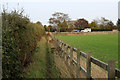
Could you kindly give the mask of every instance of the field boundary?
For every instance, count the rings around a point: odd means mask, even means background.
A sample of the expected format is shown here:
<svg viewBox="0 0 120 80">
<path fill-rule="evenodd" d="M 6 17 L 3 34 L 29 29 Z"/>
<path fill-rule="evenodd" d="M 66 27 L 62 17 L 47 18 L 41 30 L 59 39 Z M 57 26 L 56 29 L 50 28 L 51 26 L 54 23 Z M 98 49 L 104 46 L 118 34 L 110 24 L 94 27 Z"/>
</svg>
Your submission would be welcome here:
<svg viewBox="0 0 120 80">
<path fill-rule="evenodd" d="M 118 34 L 118 32 L 108 31 L 98 31 L 96 32 L 56 32 L 58 33 L 53 32 L 51 33 L 58 35 L 91 35 L 104 34 Z"/>
<path fill-rule="evenodd" d="M 105 63 L 91 56 L 90 57 L 90 53 L 85 53 L 79 50 L 81 49 L 77 48 L 79 49 L 73 48 L 73 46 L 70 46 L 62 41 L 58 39 L 53 35 L 52 34 L 51 32 L 50 35 L 50 36 L 55 43 L 56 47 L 60 49 L 60 50 L 63 52 L 58 54 L 63 58 L 64 58 L 64 60 L 68 66 L 71 71 L 74 66 L 76 69 L 76 74 L 75 76 L 76 78 L 80 78 L 80 71 L 81 71 L 85 74 L 86 78 L 94 80 L 96 79 L 92 77 L 91 74 L 91 63 L 92 63 L 100 67 L 108 72 L 108 79 L 112 78 L 112 80 L 115 80 L 115 78 L 120 78 L 120 70 L 116 68 L 115 67 L 115 61 L 112 61 L 112 60 L 108 62 L 108 64 Z M 86 69 L 83 68 L 80 64 L 80 58 L 81 56 L 85 58 L 86 60 Z M 77 52 L 76 60 L 73 58 L 73 50 L 76 54 Z M 68 49 L 70 49 L 70 52 L 68 52 Z M 71 72 L 72 74 L 72 71 Z"/>
</svg>

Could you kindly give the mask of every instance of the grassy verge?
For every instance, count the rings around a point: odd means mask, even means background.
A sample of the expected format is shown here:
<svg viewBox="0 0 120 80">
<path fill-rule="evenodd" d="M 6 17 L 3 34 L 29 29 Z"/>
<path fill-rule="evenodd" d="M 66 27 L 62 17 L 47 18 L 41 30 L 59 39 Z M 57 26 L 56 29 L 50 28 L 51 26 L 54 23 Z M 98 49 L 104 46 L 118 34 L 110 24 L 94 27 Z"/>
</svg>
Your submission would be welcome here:
<svg viewBox="0 0 120 80">
<path fill-rule="evenodd" d="M 55 75 L 58 74 L 58 71 L 56 67 L 55 66 L 54 61 L 54 57 L 52 53 L 51 55 L 49 44 L 48 46 L 47 42 L 45 38 L 42 38 L 40 42 L 38 42 L 36 52 L 33 56 L 33 62 L 26 68 L 25 75 L 24 73 L 25 78 L 57 78 L 58 76 L 59 75 Z"/>
<path fill-rule="evenodd" d="M 25 77 L 28 78 L 45 78 L 46 76 L 46 71 L 47 73 L 46 68 L 46 44 L 44 43 L 46 43 L 45 39 L 42 38 L 40 42 L 38 42 L 36 50 L 36 52 L 33 56 L 32 59 L 33 57 L 33 62 L 26 68 L 26 72 Z"/>
</svg>

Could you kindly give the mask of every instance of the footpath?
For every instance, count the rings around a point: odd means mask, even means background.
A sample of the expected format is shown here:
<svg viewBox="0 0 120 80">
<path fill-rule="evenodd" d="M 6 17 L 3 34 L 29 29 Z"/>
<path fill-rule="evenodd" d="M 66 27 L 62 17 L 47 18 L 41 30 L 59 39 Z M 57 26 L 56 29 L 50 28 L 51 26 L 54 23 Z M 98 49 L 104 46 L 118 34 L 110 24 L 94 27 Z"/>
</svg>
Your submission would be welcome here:
<svg viewBox="0 0 120 80">
<path fill-rule="evenodd" d="M 54 53 L 56 53 L 55 48 L 56 47 L 54 47 L 52 42 L 49 42 L 49 36 L 47 39 L 44 35 L 44 37 L 42 37 L 40 41 L 39 41 L 37 45 L 35 54 L 32 56 L 33 60 L 32 61 L 28 67 L 26 67 L 24 75 L 25 78 L 71 78 L 70 74 L 64 62 L 59 56 Z"/>
</svg>

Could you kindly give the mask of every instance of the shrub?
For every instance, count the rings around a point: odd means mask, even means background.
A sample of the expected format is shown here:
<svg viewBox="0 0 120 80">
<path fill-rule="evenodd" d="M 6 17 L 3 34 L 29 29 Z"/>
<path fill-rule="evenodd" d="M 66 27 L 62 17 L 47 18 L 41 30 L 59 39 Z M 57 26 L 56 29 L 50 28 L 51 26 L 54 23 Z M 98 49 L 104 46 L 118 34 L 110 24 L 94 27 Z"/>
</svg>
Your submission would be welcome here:
<svg viewBox="0 0 120 80">
<path fill-rule="evenodd" d="M 38 41 L 40 40 L 41 36 L 45 34 L 44 32 L 44 28 L 40 25 L 39 24 L 31 23 L 27 17 L 25 16 L 23 16 L 22 12 L 16 11 L 16 10 L 9 12 L 9 13 L 4 10 L 2 14 L 2 20 L 3 24 L 2 25 L 2 55 L 3 53 L 2 61 L 3 75 L 2 73 L 4 79 L 5 78 L 13 78 L 22 77 L 21 74 L 25 66 L 31 61 L 31 57 L 33 54 L 35 50 L 37 42 Z"/>
</svg>

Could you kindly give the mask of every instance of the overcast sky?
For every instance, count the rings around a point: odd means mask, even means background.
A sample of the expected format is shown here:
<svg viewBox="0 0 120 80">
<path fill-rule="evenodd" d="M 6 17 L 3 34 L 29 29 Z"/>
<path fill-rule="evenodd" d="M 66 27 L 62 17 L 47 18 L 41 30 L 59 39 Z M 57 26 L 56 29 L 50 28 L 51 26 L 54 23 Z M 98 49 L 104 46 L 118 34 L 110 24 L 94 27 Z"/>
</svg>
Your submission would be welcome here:
<svg viewBox="0 0 120 80">
<path fill-rule="evenodd" d="M 120 20 L 120 2 L 119 0 L 118 9 L 118 17 Z"/>
<path fill-rule="evenodd" d="M 48 21 L 51 16 L 52 18 L 52 14 L 55 12 L 62 12 L 70 15 L 69 16 L 69 17 L 74 20 L 81 18 L 85 18 L 86 19 L 90 22 L 94 19 L 104 17 L 112 21 L 116 24 L 118 17 L 118 1 L 120 0 L 4 0 L 3 2 L 2 0 L 2 5 L 8 3 L 8 9 L 10 10 L 15 8 L 16 9 L 24 8 L 25 12 L 25 14 L 27 14 L 32 22 L 41 21 L 43 25 L 47 24 L 48 26 Z M 17 6 L 18 4 L 19 2 L 19 7 Z"/>
</svg>

